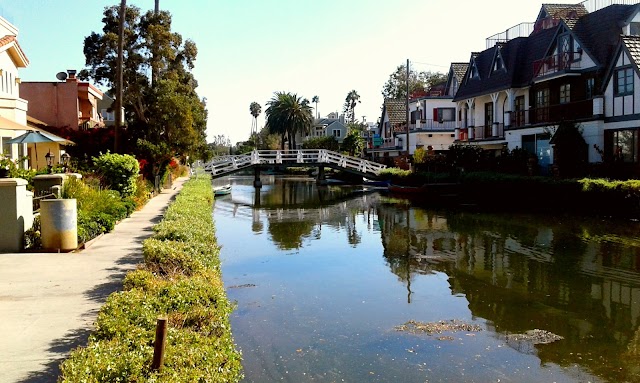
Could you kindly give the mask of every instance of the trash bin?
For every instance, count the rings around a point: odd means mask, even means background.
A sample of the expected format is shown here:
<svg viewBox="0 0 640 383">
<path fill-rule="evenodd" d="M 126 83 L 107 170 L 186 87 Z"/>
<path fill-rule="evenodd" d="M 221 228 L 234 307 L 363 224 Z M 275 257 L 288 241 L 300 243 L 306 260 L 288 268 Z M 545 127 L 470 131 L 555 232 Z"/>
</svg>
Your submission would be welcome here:
<svg viewBox="0 0 640 383">
<path fill-rule="evenodd" d="M 76 199 L 47 199 L 41 201 L 40 206 L 41 236 L 42 246 L 44 250 L 51 251 L 70 251 L 74 250 L 78 247 L 77 236 L 77 203 Z"/>
</svg>

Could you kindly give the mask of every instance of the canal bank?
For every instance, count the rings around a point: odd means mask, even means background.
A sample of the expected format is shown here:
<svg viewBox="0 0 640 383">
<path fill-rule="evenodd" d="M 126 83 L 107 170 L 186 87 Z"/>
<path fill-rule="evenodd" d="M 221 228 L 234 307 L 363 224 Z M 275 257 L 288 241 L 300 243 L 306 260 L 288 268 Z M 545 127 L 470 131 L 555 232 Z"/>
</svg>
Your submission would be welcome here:
<svg viewBox="0 0 640 383">
<path fill-rule="evenodd" d="M 160 221 L 168 205 L 181 190 L 186 177 L 175 180 L 172 188 L 163 190 L 160 194 L 152 199 L 140 210 L 118 224 L 113 231 L 99 238 L 88 248 L 76 253 L 34 253 L 0 254 L 0 310 L 2 317 L 0 324 L 0 336 L 2 343 L 0 350 L 0 381 L 31 383 L 56 381 L 59 371 L 58 365 L 74 347 L 86 345 L 88 337 L 93 330 L 98 311 L 111 293 L 122 289 L 122 280 L 125 274 L 142 262 L 142 241 L 153 234 L 152 227 Z"/>
</svg>

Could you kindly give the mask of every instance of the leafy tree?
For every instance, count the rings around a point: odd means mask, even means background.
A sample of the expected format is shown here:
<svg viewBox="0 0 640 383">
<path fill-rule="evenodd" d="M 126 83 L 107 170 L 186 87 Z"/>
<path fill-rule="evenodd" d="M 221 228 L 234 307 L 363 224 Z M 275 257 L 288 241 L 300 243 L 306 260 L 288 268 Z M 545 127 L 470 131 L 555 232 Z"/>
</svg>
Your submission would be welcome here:
<svg viewBox="0 0 640 383">
<path fill-rule="evenodd" d="M 267 119 L 266 124 L 270 133 L 280 135 L 281 139 L 281 148 L 284 149 L 285 135 L 289 140 L 289 149 L 295 149 L 295 134 L 299 133 L 303 134 L 308 132 L 313 124 L 312 109 L 307 103 L 296 94 L 281 92 L 275 92 L 271 100 L 267 103 L 268 107 L 265 113 Z"/>
<path fill-rule="evenodd" d="M 354 89 L 347 94 L 343 108 L 345 115 L 347 121 L 351 122 L 355 122 L 355 108 L 357 104 L 361 102 L 360 99 L 360 95 Z"/>
<path fill-rule="evenodd" d="M 319 100 L 320 100 L 318 95 L 314 96 L 313 95 L 312 102 L 315 103 L 315 118 L 319 118 L 318 112 L 318 108 L 317 108 Z"/>
<path fill-rule="evenodd" d="M 303 142 L 302 147 L 304 149 L 324 149 L 328 150 L 335 151 L 339 150 L 339 144 L 335 136 L 325 136 L 323 137 L 313 137 L 308 139 Z"/>
<path fill-rule="evenodd" d="M 127 150 L 146 155 L 156 171 L 162 171 L 173 157 L 186 157 L 206 159 L 210 152 L 206 144 L 206 129 L 207 115 L 206 104 L 196 93 L 197 82 L 191 72 L 197 55 L 197 48 L 193 40 L 183 40 L 181 35 L 171 31 L 171 14 L 166 11 L 141 13 L 140 9 L 134 6 L 127 6 L 125 14 L 123 85 L 123 101 L 130 140 Z M 90 79 L 110 89 L 115 95 L 119 5 L 104 8 L 102 33 L 93 32 L 85 38 L 84 47 L 86 66 L 79 74 L 79 78 Z M 149 72 L 157 73 L 157 79 L 153 83 Z"/>
<path fill-rule="evenodd" d="M 224 135 L 218 135 L 214 137 L 213 142 L 209 143 L 208 145 L 212 152 L 212 156 L 228 155 L 231 145 L 231 140 Z"/>
<path fill-rule="evenodd" d="M 346 152 L 350 155 L 353 156 L 361 153 L 364 148 L 365 142 L 362 136 L 360 131 L 356 129 L 350 129 L 347 135 L 343 140 L 342 145 L 342 150 Z"/>
<path fill-rule="evenodd" d="M 418 72 L 410 70 L 409 75 L 409 89 L 410 95 L 416 97 L 425 94 L 432 86 L 447 81 L 447 75 L 443 73 L 439 72 L 424 71 Z M 406 65 L 400 65 L 389 77 L 382 90 L 383 99 L 405 99 L 407 94 L 406 84 L 407 80 Z"/>
</svg>

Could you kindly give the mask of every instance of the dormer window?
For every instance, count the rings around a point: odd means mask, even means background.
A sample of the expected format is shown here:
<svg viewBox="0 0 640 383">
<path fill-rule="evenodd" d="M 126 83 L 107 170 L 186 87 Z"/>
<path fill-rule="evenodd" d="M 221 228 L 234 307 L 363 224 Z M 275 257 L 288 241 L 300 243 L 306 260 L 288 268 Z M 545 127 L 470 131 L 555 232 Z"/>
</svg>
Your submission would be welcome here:
<svg viewBox="0 0 640 383">
<path fill-rule="evenodd" d="M 479 77 L 479 73 L 475 60 L 472 60 L 471 64 L 469 68 L 469 79 L 478 79 Z"/>
<path fill-rule="evenodd" d="M 631 22 L 628 27 L 628 35 L 632 35 L 639 36 L 640 34 L 640 22 Z"/>
<path fill-rule="evenodd" d="M 492 69 L 492 73 L 495 72 L 500 71 L 505 69 L 504 61 L 502 57 L 500 49 L 498 49 L 495 57 L 494 62 Z"/>
</svg>

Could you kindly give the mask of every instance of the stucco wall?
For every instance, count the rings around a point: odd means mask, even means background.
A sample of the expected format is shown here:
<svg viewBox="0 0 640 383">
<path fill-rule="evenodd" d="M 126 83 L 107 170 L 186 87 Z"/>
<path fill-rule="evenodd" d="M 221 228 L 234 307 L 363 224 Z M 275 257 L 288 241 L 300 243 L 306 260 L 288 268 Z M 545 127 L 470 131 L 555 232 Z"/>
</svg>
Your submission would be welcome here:
<svg viewBox="0 0 640 383">
<path fill-rule="evenodd" d="M 29 101 L 29 115 L 52 126 L 78 128 L 78 87 L 76 81 L 69 81 L 67 82 L 22 82 L 20 90 L 20 94 L 22 98 Z"/>
</svg>

